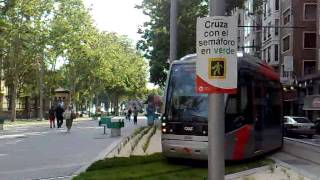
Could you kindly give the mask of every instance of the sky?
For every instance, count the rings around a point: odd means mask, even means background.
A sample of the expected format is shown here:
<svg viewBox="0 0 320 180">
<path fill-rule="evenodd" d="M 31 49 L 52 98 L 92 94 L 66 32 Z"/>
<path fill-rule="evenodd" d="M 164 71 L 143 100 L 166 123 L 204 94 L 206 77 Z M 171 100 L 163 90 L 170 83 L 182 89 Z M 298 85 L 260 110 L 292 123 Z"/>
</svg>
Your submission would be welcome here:
<svg viewBox="0 0 320 180">
<path fill-rule="evenodd" d="M 134 8 L 136 4 L 140 5 L 143 0 L 84 0 L 85 7 L 92 9 L 90 12 L 93 18 L 98 29 L 102 31 L 115 32 L 122 35 L 127 35 L 131 39 L 132 39 L 134 43 L 141 38 L 138 33 L 137 35 L 138 26 L 141 25 L 148 20 L 148 17 L 143 14 L 141 10 Z"/>
<path fill-rule="evenodd" d="M 143 14 L 141 10 L 134 8 L 136 4 L 137 5 L 141 5 L 142 0 L 83 0 L 86 7 L 91 9 L 90 12 L 94 20 L 96 27 L 101 31 L 115 32 L 121 35 L 126 35 L 132 40 L 134 44 L 140 39 L 140 35 L 137 33 L 138 29 L 138 26 L 142 26 L 144 22 L 148 21 L 148 17 Z M 153 83 L 147 83 L 147 88 L 149 89 L 158 88 Z"/>
</svg>

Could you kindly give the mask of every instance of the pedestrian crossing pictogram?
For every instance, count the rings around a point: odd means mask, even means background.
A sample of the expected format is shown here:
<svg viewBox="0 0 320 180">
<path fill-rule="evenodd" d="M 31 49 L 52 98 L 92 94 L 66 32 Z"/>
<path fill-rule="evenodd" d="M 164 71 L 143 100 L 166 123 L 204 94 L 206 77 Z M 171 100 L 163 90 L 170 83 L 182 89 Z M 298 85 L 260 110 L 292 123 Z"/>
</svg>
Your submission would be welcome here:
<svg viewBox="0 0 320 180">
<path fill-rule="evenodd" d="M 225 79 L 226 74 L 226 70 L 227 68 L 226 66 L 226 62 L 225 58 L 209 58 L 208 61 L 208 73 L 209 79 Z"/>
</svg>

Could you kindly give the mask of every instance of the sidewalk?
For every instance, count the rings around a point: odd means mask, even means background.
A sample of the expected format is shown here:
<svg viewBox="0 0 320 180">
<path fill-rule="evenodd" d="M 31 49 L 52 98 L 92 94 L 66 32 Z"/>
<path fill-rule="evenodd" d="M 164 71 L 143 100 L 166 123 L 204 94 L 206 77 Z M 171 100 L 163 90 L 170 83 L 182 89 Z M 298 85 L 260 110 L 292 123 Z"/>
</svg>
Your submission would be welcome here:
<svg viewBox="0 0 320 180">
<path fill-rule="evenodd" d="M 3 130 L 0 130 L 0 136 L 6 134 L 6 132 L 10 131 L 16 128 L 23 128 L 36 127 L 49 126 L 49 121 L 47 120 L 38 121 L 34 120 L 30 120 L 30 122 L 27 121 L 29 120 L 22 121 L 24 122 L 19 122 L 19 120 L 16 122 L 10 122 L 9 124 L 5 122 Z M 74 120 L 74 123 L 84 122 L 82 121 L 86 120 L 91 120 L 91 118 L 89 117 L 81 117 L 83 118 L 78 118 Z"/>
<path fill-rule="evenodd" d="M 143 116 L 138 116 L 138 123 L 137 125 L 133 125 L 133 120 L 130 121 L 126 120 L 125 121 L 125 127 L 121 129 L 121 136 L 119 137 L 110 137 L 110 130 L 109 128 L 107 134 L 102 134 L 98 137 L 95 138 L 103 138 L 114 139 L 114 142 L 111 144 L 97 155 L 96 157 L 89 162 L 85 163 L 87 164 L 76 171 L 74 172 L 73 172 L 71 176 L 73 177 L 78 175 L 83 172 L 85 172 L 88 167 L 89 167 L 95 162 L 102 159 L 106 158 L 106 156 L 114 151 L 117 146 L 122 142 L 124 138 L 131 135 L 135 130 L 135 129 L 139 127 L 146 126 L 146 118 Z M 101 131 L 103 131 L 102 128 L 101 126 Z"/>
</svg>

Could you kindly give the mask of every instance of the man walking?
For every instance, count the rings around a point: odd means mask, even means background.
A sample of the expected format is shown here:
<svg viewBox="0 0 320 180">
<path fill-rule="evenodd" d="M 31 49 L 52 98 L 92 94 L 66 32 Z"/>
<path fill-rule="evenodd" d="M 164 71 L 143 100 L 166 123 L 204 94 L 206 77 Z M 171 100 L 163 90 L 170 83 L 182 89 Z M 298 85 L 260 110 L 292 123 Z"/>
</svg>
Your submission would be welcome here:
<svg viewBox="0 0 320 180">
<path fill-rule="evenodd" d="M 57 128 L 61 128 L 61 127 L 63 123 L 63 117 L 64 109 L 63 109 L 61 104 L 59 104 L 56 109 L 55 111 L 56 111 L 57 124 Z"/>
<path fill-rule="evenodd" d="M 133 111 L 134 117 L 134 123 L 136 126 L 137 122 L 138 110 L 136 106 L 135 106 Z"/>
</svg>

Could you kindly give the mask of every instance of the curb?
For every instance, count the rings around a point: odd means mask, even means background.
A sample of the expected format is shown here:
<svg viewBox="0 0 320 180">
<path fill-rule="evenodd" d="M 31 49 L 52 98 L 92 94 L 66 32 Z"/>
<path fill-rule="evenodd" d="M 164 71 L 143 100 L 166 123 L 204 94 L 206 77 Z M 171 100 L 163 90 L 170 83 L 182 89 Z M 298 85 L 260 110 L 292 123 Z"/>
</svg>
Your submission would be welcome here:
<svg viewBox="0 0 320 180">
<path fill-rule="evenodd" d="M 103 159 L 118 146 L 119 142 L 120 144 L 121 142 L 124 137 L 120 137 L 111 144 L 96 157 L 93 159 L 86 165 L 77 170 L 78 171 L 73 172 L 71 176 L 75 176 L 80 174 L 81 173 L 86 171 L 89 167 L 90 166 L 95 162 L 99 160 L 102 160 Z"/>
<path fill-rule="evenodd" d="M 229 174 L 225 176 L 225 180 L 231 180 L 239 178 L 253 174 L 260 172 L 265 171 L 270 169 L 268 165 L 260 167 L 252 169 L 251 169 L 244 171 L 232 174 Z"/>
<path fill-rule="evenodd" d="M 295 171 L 303 176 L 308 178 L 312 180 L 317 180 L 318 178 L 318 177 L 310 173 L 309 173 L 304 170 L 297 168 L 289 164 L 282 161 L 275 157 L 271 157 L 269 158 L 275 161 L 275 162 L 281 166 L 285 167 L 289 169 L 291 169 Z"/>
</svg>

